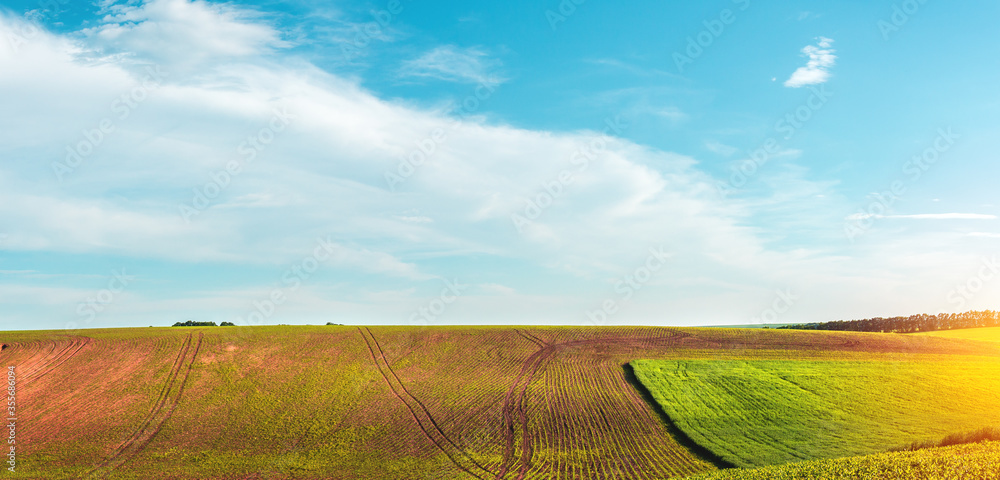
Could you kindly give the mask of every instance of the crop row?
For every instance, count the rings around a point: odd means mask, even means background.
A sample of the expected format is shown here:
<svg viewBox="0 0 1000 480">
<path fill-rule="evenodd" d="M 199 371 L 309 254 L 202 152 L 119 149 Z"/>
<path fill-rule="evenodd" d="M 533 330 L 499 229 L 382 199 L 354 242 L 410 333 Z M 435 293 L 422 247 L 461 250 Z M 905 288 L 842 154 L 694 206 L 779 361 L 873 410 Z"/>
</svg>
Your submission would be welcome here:
<svg viewBox="0 0 1000 480">
<path fill-rule="evenodd" d="M 633 362 L 636 374 L 679 428 L 695 441 L 731 464 L 747 467 L 874 453 L 914 441 L 940 438 L 949 433 L 979 428 L 985 418 L 995 418 L 1000 410 L 1000 362 L 994 359 L 918 362 L 865 361 L 715 361 L 693 360 L 669 361 L 641 360 Z"/>
<path fill-rule="evenodd" d="M 657 479 L 713 470 L 713 466 L 680 444 L 622 366 L 637 358 L 684 359 L 694 366 L 699 359 L 836 359 L 840 363 L 878 357 L 877 351 L 938 367 L 910 372 L 910 381 L 963 388 L 952 396 L 979 399 L 970 411 L 945 412 L 926 434 L 938 440 L 955 425 L 966 431 L 969 418 L 986 416 L 991 382 L 964 386 L 939 379 L 998 355 L 986 345 L 943 339 L 868 334 L 635 327 L 566 328 L 434 327 L 299 327 L 171 328 L 87 330 L 88 339 L 73 339 L 60 332 L 4 332 L 0 358 L 26 373 L 21 400 L 32 407 L 23 411 L 24 470 L 11 478 L 76 478 L 111 458 L 108 478 L 149 478 L 150 472 L 180 479 L 267 478 L 473 479 Z M 878 398 L 897 411 L 906 406 L 904 382 L 883 382 L 875 372 L 858 371 L 858 379 L 899 390 Z M 908 407 L 922 415 L 939 411 L 940 405 L 918 396 L 928 405 Z M 809 388 L 807 372 L 793 372 L 783 378 Z M 751 387 L 727 378 L 718 384 L 734 391 Z M 767 418 L 758 397 L 756 413 L 743 415 L 748 420 Z M 188 333 L 204 334 L 200 345 L 188 343 Z M 895 447 L 918 439 L 887 437 Z M 795 396 L 779 392 L 774 398 L 786 403 Z M 997 373 L 980 364 L 978 375 Z"/>
<path fill-rule="evenodd" d="M 1000 442 L 989 442 L 928 449 L 910 452 L 893 452 L 833 459 L 810 461 L 751 469 L 729 469 L 691 477 L 687 480 L 794 480 L 813 479 L 836 480 L 988 480 L 1000 478 Z"/>
</svg>

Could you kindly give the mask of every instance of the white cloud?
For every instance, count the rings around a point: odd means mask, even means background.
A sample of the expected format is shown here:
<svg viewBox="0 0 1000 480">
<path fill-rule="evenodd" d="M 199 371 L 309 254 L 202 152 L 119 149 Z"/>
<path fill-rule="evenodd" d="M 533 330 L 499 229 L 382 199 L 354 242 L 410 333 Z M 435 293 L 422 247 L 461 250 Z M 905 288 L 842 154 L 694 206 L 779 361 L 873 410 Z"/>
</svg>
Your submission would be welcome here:
<svg viewBox="0 0 1000 480">
<path fill-rule="evenodd" d="M 983 220 L 994 220 L 998 218 L 996 215 L 986 214 L 956 213 L 944 213 L 942 214 L 925 214 L 903 215 L 891 215 L 887 218 L 924 219 L 960 219 Z"/>
<path fill-rule="evenodd" d="M 289 46 L 271 26 L 256 21 L 252 11 L 200 0 L 150 0 L 138 6 L 129 2 L 103 6 L 110 13 L 103 18 L 100 25 L 83 31 L 92 41 L 91 45 L 104 52 L 119 54 L 170 67 L 172 71 L 185 70 L 223 59 L 228 61 L 255 56 L 272 50 Z"/>
<path fill-rule="evenodd" d="M 654 87 L 633 87 L 611 90 L 595 93 L 579 100 L 582 103 L 618 112 L 618 116 L 624 119 L 626 123 L 639 122 L 663 121 L 671 126 L 675 126 L 685 122 L 689 119 L 689 115 L 676 105 L 678 91 L 672 88 L 658 86 Z"/>
<path fill-rule="evenodd" d="M 349 266 L 361 271 L 384 274 L 392 276 L 407 278 L 413 280 L 428 280 L 436 276 L 421 273 L 415 264 L 404 262 L 393 256 L 383 252 L 371 251 L 367 249 L 356 249 L 337 245 L 333 254 L 333 259 L 335 266 Z"/>
<path fill-rule="evenodd" d="M 443 45 L 426 52 L 419 57 L 405 62 L 401 72 L 404 76 L 434 78 L 447 81 L 473 83 L 492 85 L 503 83 L 504 79 L 499 75 L 498 70 L 501 65 L 500 61 L 492 58 L 482 49 L 474 47 L 462 48 L 452 45 Z"/>
<path fill-rule="evenodd" d="M 649 110 L 651 114 L 671 121 L 675 123 L 686 120 L 689 117 L 685 113 L 678 108 L 670 106 L 672 107 L 653 108 Z"/>
<path fill-rule="evenodd" d="M 663 242 L 678 242 L 736 251 L 759 248 L 750 230 L 739 226 L 735 210 L 716 201 L 711 178 L 695 169 L 695 160 L 646 148 L 596 132 L 557 133 L 482 124 L 380 100 L 352 83 L 308 66 L 250 66 L 242 49 L 200 69 L 198 75 L 171 76 L 124 120 L 116 118 L 106 102 L 130 91 L 141 78 L 121 56 L 97 64 L 76 62 L 71 48 L 54 36 L 51 44 L 40 43 L 30 56 L 0 56 L 0 70 L 15 72 L 1 80 L 19 115 L 0 124 L 7 147 L 31 151 L 38 162 L 28 169 L 9 170 L 26 164 L 0 166 L 0 219 L 10 233 L 5 249 L 123 255 L 174 261 L 289 265 L 311 249 L 314 239 L 328 235 L 345 248 L 343 268 L 411 279 L 427 279 L 443 274 L 418 265 L 418 258 L 474 254 L 518 258 L 536 270 L 598 278 L 631 263 L 633 254 Z M 285 108 L 296 119 L 214 197 L 210 205 L 187 224 L 177 211 L 233 160 L 244 160 L 237 147 L 269 123 L 274 108 Z M 536 195 L 564 169 L 572 169 L 575 179 L 557 203 L 521 235 L 511 221 L 511 213 L 521 213 L 526 199 Z M 65 145 L 76 145 L 103 117 L 113 118 L 116 130 L 59 185 L 50 164 L 63 160 Z M 395 194 L 383 179 L 436 128 L 447 130 L 447 138 Z M 156 52 L 158 43 L 172 42 L 139 20 L 128 29 L 131 37 L 112 46 L 123 50 L 137 44 Z M 608 148 L 584 168 L 570 160 L 599 141 Z M 232 22 L 234 17 L 219 12 L 216 22 Z"/>
<path fill-rule="evenodd" d="M 393 217 L 394 218 L 405 222 L 414 223 L 433 223 L 433 219 L 425 216 L 414 216 L 402 215 L 398 215 Z"/>
<path fill-rule="evenodd" d="M 845 218 L 848 220 L 856 220 L 873 218 L 902 219 L 933 220 L 994 220 L 998 218 L 996 215 L 986 214 L 958 213 L 926 214 L 892 215 L 881 215 L 861 213 L 856 213 Z"/>
<path fill-rule="evenodd" d="M 479 289 L 485 293 L 491 295 L 516 295 L 516 290 L 510 287 L 498 284 L 489 283 L 487 284 L 482 284 L 478 285 Z"/>
<path fill-rule="evenodd" d="M 728 145 L 715 141 L 706 141 L 704 144 L 707 149 L 713 152 L 727 157 L 732 155 L 740 151 L 735 147 Z"/>
<path fill-rule="evenodd" d="M 833 40 L 825 37 L 819 37 L 817 45 L 810 45 L 803 48 L 802 53 L 809 58 L 806 66 L 798 68 L 784 84 L 787 87 L 796 88 L 811 85 L 825 83 L 830 77 L 829 69 L 834 65 L 837 58 L 834 54 L 835 50 L 831 48 Z"/>
<path fill-rule="evenodd" d="M 813 231 L 817 238 L 839 235 L 840 221 L 826 212 L 843 211 L 830 184 L 809 181 L 786 165 L 759 173 L 756 182 L 773 196 L 720 199 L 714 178 L 699 167 L 697 159 L 651 148 L 595 131 L 564 132 L 526 129 L 464 119 L 379 98 L 352 82 L 297 59 L 280 59 L 269 53 L 282 45 L 273 29 L 244 11 L 212 4 L 162 0 L 115 11 L 123 18 L 79 36 L 44 33 L 16 53 L 0 42 L 0 89 L 5 93 L 5 115 L 0 117 L 0 219 L 6 239 L 0 247 L 7 254 L 47 252 L 81 256 L 137 258 L 238 272 L 246 266 L 275 266 L 278 272 L 312 252 L 318 238 L 330 237 L 337 246 L 332 266 L 339 286 L 372 273 L 385 284 L 353 297 L 316 278 L 284 314 L 314 319 L 330 311 L 385 322 L 405 321 L 427 283 L 438 293 L 436 278 L 455 278 L 479 286 L 448 309 L 453 318 L 474 321 L 583 323 L 583 312 L 618 296 L 613 282 L 644 264 L 649 248 L 664 247 L 675 255 L 616 321 L 657 323 L 713 321 L 754 316 L 745 307 L 773 295 L 758 284 L 798 285 L 817 292 L 814 311 L 849 314 L 846 305 L 861 311 L 869 298 L 896 298 L 910 310 L 929 304 L 925 290 L 906 298 L 891 293 L 914 280 L 891 267 L 893 258 L 947 244 L 935 237 L 912 235 L 912 245 L 845 254 L 830 246 L 796 245 L 785 232 Z M 155 312 L 230 312 L 267 293 L 268 284 L 258 288 L 185 291 L 166 299 L 123 300 L 121 308 L 139 323 Z M 451 48 L 456 55 L 425 56 L 422 73 L 467 81 L 489 80 L 493 65 L 480 51 Z M 171 75 L 124 119 L 115 114 L 110 102 L 133 91 L 142 78 L 133 65 L 143 55 L 190 71 Z M 107 117 L 116 127 L 60 184 L 50 167 Z M 203 212 L 186 223 L 177 211 L 233 161 L 243 162 L 241 173 L 228 179 Z M 395 192 L 387 188 L 385 173 L 399 171 L 400 159 L 418 152 L 437 127 L 447 134 Z M 269 125 L 276 109 L 286 109 L 295 119 L 266 143 L 251 163 L 237 148 Z M 565 170 L 572 178 L 549 205 L 519 233 L 510 219 L 549 191 Z M 81 63 L 81 56 L 95 48 L 124 54 Z M 198 33 L 182 39 L 150 26 L 169 19 L 172 31 Z M 51 297 L 72 303 L 91 291 L 84 289 Z M 937 268 L 913 279 L 945 278 Z M 1 19 L 0 39 L 14 21 Z M 762 224 L 760 217 L 780 218 L 782 223 Z"/>
</svg>

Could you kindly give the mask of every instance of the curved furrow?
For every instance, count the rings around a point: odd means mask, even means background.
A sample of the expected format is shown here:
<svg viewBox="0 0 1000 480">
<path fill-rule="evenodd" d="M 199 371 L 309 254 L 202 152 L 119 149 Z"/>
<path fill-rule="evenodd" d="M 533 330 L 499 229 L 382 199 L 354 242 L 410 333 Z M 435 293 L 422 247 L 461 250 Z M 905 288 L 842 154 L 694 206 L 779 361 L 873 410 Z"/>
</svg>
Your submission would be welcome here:
<svg viewBox="0 0 1000 480">
<path fill-rule="evenodd" d="M 92 338 L 84 337 L 77 337 L 70 341 L 70 343 L 64 348 L 49 362 L 35 370 L 35 372 L 25 375 L 26 379 L 36 380 L 52 372 L 79 353 L 82 350 L 93 342 Z"/>
<path fill-rule="evenodd" d="M 503 461 L 500 468 L 495 477 L 495 480 L 501 480 L 506 476 L 513 461 L 514 451 L 515 432 L 514 425 L 514 413 L 517 407 L 517 403 L 521 398 L 514 399 L 519 386 L 538 358 L 547 347 L 544 347 L 534 352 L 522 363 L 522 367 L 514 382 L 507 391 L 504 401 L 502 416 L 503 420 L 504 450 Z"/>
<path fill-rule="evenodd" d="M 555 354 L 557 350 L 556 346 L 549 345 L 539 351 L 540 354 L 536 360 L 530 374 L 525 382 L 518 399 L 517 407 L 522 436 L 522 442 L 521 465 L 516 480 L 522 480 L 530 467 L 533 453 L 533 442 L 531 431 L 528 427 L 528 406 L 526 400 L 527 393 L 537 373 Z"/>
<path fill-rule="evenodd" d="M 20 363 L 17 366 L 23 377 L 29 377 L 35 372 L 51 361 L 51 357 L 58 355 L 58 342 L 53 340 L 24 343 L 15 343 L 8 346 L 14 353 L 21 349 L 31 352 L 31 351 L 37 351 Z"/>
<path fill-rule="evenodd" d="M 86 473 L 82 478 L 105 478 L 116 469 L 143 450 L 160 431 L 165 423 L 169 420 L 180 401 L 190 373 L 201 346 L 203 334 L 199 333 L 197 344 L 193 340 L 193 334 L 189 334 L 183 343 L 172 365 L 171 370 L 165 383 L 152 410 L 144 419 L 140 427 L 129 437 L 117 447 L 113 453 L 103 462 Z"/>
<path fill-rule="evenodd" d="M 374 362 L 381 375 L 394 394 L 407 408 L 420 429 L 430 441 L 450 459 L 459 469 L 479 479 L 484 479 L 474 470 L 479 470 L 488 474 L 487 470 L 456 445 L 440 428 L 425 406 L 409 392 L 389 365 L 379 344 L 369 328 L 362 329 L 359 326 L 358 330 L 365 341 Z M 417 404 L 417 408 L 413 406 L 411 402 Z M 465 465 L 466 461 L 473 465 Z M 450 449 L 457 450 L 457 454 Z M 368 336 L 364 335 L 367 330 Z"/>
</svg>

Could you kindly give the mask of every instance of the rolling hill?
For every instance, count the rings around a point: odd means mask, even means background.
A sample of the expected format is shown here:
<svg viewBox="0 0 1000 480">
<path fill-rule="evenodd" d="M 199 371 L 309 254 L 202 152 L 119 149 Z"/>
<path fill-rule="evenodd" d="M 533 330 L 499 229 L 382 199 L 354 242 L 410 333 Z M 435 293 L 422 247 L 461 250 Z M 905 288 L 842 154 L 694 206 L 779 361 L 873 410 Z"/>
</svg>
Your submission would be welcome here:
<svg viewBox="0 0 1000 480">
<path fill-rule="evenodd" d="M 989 422 L 1000 423 L 1000 359 L 987 357 L 974 359 L 917 361 L 866 360 L 862 361 L 828 360 L 639 360 L 632 362 L 637 376 L 683 433 L 728 463 L 742 467 L 758 467 L 799 461 L 863 455 L 882 452 L 914 442 L 934 442 L 952 433 L 978 430 Z"/>
<path fill-rule="evenodd" d="M 18 386 L 17 470 L 8 478 L 136 478 L 213 479 L 279 478 L 460 479 L 663 479 L 715 471 L 722 464 L 686 439 L 643 393 L 627 364 L 635 359 L 758 361 L 762 360 L 948 362 L 1000 357 L 1000 352 L 990 344 L 948 338 L 837 332 L 631 327 L 282 327 L 189 327 L 0 333 L 0 363 L 15 367 Z"/>
</svg>

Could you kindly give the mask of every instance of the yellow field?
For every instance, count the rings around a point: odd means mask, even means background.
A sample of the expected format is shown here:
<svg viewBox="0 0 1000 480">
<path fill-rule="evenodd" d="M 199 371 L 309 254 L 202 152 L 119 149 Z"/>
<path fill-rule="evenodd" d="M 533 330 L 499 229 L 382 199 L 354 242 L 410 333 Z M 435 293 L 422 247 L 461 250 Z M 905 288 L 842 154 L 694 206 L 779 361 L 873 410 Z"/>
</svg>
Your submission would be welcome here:
<svg viewBox="0 0 1000 480">
<path fill-rule="evenodd" d="M 992 480 L 1000 478 L 1000 441 L 929 449 L 912 452 L 894 452 L 843 458 L 802 462 L 752 469 L 731 469 L 706 473 L 687 480 L 797 480 L 808 479 L 841 480 Z"/>
<path fill-rule="evenodd" d="M 910 335 L 923 336 L 934 336 L 947 338 L 989 341 L 1000 342 L 1000 327 L 986 327 L 982 328 L 960 329 L 916 333 Z"/>
<path fill-rule="evenodd" d="M 795 360 L 806 366 L 822 361 L 858 366 L 857 374 L 882 375 L 885 365 L 932 365 L 929 374 L 885 382 L 862 394 L 880 396 L 889 413 L 901 411 L 891 392 L 909 392 L 911 386 L 934 385 L 933 392 L 914 392 L 914 410 L 939 419 L 929 428 L 911 424 L 914 434 L 888 438 L 880 447 L 939 437 L 955 430 L 969 430 L 968 414 L 988 421 L 999 417 L 988 405 L 997 398 L 996 389 L 955 392 L 944 387 L 969 375 L 962 365 L 1000 362 L 1000 349 L 988 342 L 892 334 L 746 329 L 625 327 L 419 327 L 272 326 L 266 327 L 189 327 L 0 332 L 0 367 L 14 367 L 17 385 L 17 473 L 4 472 L 4 479 L 212 480 L 269 479 L 599 480 L 604 479 L 659 480 L 715 471 L 717 466 L 701 456 L 653 406 L 626 365 L 633 360 L 775 362 Z M 965 408 L 935 409 L 937 397 L 947 395 Z M 986 379 L 1000 378 L 1000 368 L 982 373 Z M 733 406 L 754 413 L 754 405 Z"/>
</svg>

